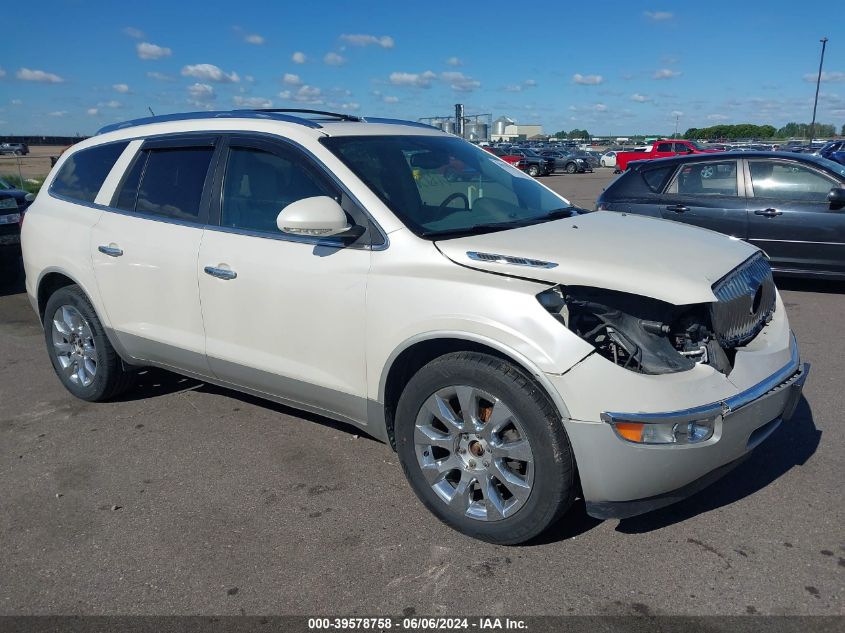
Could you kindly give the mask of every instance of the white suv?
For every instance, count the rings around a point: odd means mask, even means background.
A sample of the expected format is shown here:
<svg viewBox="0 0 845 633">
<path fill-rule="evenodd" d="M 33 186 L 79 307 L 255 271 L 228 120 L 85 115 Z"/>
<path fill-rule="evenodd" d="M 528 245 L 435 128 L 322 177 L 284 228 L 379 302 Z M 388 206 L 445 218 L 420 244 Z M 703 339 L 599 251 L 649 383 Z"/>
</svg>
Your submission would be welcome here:
<svg viewBox="0 0 845 633">
<path fill-rule="evenodd" d="M 113 398 L 130 385 L 137 367 L 157 366 L 354 424 L 396 448 L 410 485 L 425 505 L 448 525 L 473 536 L 496 543 L 518 543 L 537 536 L 582 495 L 591 516 L 628 517 L 669 504 L 695 491 L 736 463 L 792 414 L 807 375 L 762 252 L 741 241 L 671 222 L 611 212 L 586 213 L 526 175 L 476 146 L 423 124 L 307 111 L 235 111 L 154 117 L 111 126 L 64 153 L 26 215 L 22 238 L 28 294 L 42 322 L 49 354 L 58 377 L 73 395 L 91 401 Z"/>
</svg>

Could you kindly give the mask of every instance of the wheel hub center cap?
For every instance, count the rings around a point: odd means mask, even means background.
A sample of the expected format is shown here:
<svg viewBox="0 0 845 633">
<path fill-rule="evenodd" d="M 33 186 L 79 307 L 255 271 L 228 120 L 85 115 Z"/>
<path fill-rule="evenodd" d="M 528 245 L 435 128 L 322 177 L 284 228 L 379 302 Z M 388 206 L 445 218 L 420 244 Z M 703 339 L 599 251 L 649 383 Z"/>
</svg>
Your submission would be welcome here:
<svg viewBox="0 0 845 633">
<path fill-rule="evenodd" d="M 479 471 L 486 470 L 490 465 L 490 448 L 486 441 L 474 434 L 463 434 L 459 437 L 458 448 L 458 453 L 463 462 L 466 469 Z"/>
</svg>

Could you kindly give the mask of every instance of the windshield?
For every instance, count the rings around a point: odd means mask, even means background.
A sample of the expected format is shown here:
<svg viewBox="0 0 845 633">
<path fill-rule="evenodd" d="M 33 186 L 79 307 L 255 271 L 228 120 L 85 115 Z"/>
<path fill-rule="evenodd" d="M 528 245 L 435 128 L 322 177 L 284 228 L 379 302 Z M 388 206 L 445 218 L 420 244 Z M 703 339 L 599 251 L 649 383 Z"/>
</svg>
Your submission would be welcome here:
<svg viewBox="0 0 845 633">
<path fill-rule="evenodd" d="M 491 154 L 461 139 L 445 136 L 368 136 L 330 137 L 320 140 L 341 160 L 380 198 L 409 229 L 419 236 L 434 239 L 488 232 L 532 224 L 577 213 L 570 203 L 539 184 L 534 179 Z"/>
<path fill-rule="evenodd" d="M 814 156 L 813 160 L 827 169 L 837 174 L 842 177 L 845 177 L 845 166 L 842 165 L 832 160 L 819 156 Z"/>
</svg>

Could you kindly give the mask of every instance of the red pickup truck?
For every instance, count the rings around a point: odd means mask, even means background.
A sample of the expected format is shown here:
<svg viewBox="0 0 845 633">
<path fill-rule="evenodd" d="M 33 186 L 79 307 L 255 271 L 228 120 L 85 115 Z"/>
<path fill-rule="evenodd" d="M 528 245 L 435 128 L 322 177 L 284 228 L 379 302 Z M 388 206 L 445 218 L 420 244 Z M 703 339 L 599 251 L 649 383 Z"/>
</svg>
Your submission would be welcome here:
<svg viewBox="0 0 845 633">
<path fill-rule="evenodd" d="M 616 156 L 616 171 L 621 172 L 626 170 L 629 162 L 639 160 L 649 160 L 685 154 L 713 153 L 720 150 L 706 149 L 692 141 L 686 140 L 659 140 L 654 142 L 650 149 L 646 151 L 618 152 Z"/>
</svg>

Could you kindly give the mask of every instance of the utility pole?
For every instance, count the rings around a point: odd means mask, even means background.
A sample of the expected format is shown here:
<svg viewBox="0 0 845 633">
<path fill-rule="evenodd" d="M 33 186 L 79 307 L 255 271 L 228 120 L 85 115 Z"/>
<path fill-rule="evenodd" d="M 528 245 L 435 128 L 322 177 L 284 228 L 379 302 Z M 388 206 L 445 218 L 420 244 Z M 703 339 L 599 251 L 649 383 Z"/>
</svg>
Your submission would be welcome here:
<svg viewBox="0 0 845 633">
<path fill-rule="evenodd" d="M 820 41 L 822 45 L 819 69 L 818 73 L 813 112 L 812 120 L 810 128 L 810 143 L 812 144 L 814 136 L 817 106 L 820 84 L 822 73 L 822 69 L 826 45 L 828 38 L 824 36 Z"/>
<path fill-rule="evenodd" d="M 675 117 L 675 129 L 674 133 L 673 138 L 678 138 L 678 134 L 679 116 L 681 115 L 676 114 Z"/>
</svg>

